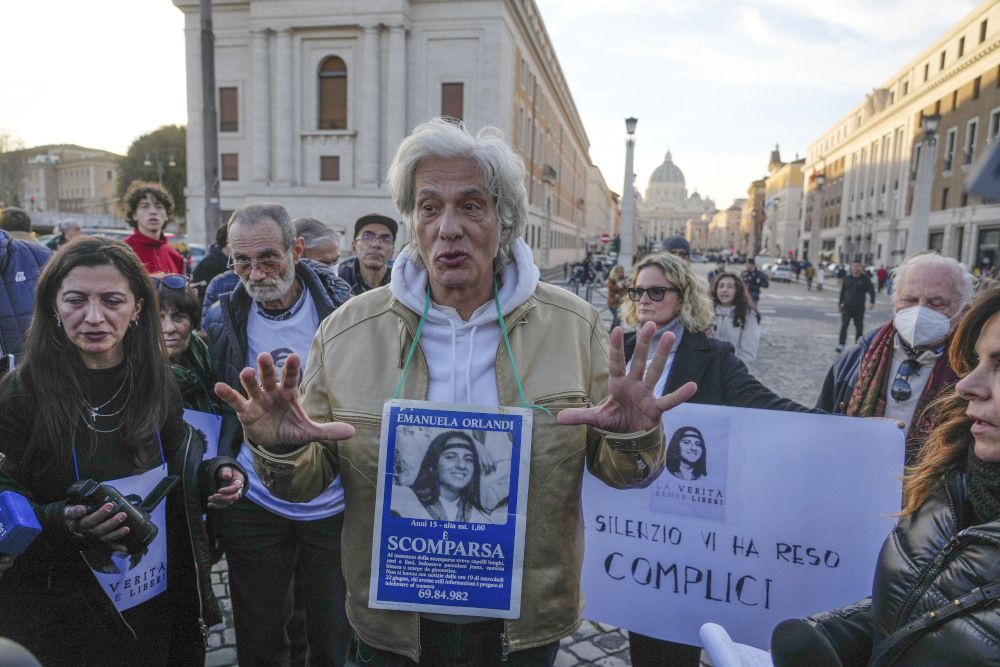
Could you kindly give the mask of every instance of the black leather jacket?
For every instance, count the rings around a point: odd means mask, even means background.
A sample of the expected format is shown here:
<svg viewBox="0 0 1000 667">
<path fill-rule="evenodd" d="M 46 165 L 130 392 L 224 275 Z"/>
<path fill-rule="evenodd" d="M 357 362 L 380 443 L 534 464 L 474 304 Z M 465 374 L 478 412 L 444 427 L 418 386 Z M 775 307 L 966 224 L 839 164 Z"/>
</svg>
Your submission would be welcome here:
<svg viewBox="0 0 1000 667">
<path fill-rule="evenodd" d="M 811 618 L 837 651 L 844 665 L 867 665 L 885 639 L 900 627 L 961 597 L 979 587 L 1000 579 L 1000 520 L 976 525 L 969 500 L 968 480 L 964 473 L 956 472 L 946 478 L 915 514 L 901 519 L 885 542 L 878 559 L 871 598 L 846 608 L 824 613 Z M 910 665 L 1000 665 L 1000 606 L 995 601 L 982 607 L 958 613 L 918 636 L 894 664 Z"/>
</svg>

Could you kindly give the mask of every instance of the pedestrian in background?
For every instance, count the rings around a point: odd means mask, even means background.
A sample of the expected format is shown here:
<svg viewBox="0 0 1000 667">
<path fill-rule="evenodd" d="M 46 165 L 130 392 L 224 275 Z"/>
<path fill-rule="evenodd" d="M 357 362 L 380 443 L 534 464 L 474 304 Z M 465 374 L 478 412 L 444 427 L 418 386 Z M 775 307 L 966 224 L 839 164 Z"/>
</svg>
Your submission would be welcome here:
<svg viewBox="0 0 1000 667">
<path fill-rule="evenodd" d="M 761 289 L 768 288 L 769 284 L 767 276 L 761 271 L 757 269 L 754 258 L 747 258 L 745 270 L 741 273 L 741 278 L 745 284 L 755 305 L 759 302 L 760 293 Z"/>
<path fill-rule="evenodd" d="M 35 296 L 35 288 L 43 266 L 52 256 L 52 252 L 43 246 L 16 240 L 0 228 L 0 355 L 16 355 L 20 353 L 32 318 Z"/>
<path fill-rule="evenodd" d="M 886 283 L 888 276 L 888 272 L 883 264 L 878 269 L 876 273 L 878 284 L 878 293 L 881 294 L 886 285 Z"/>
<path fill-rule="evenodd" d="M 34 244 L 41 245 L 41 243 L 32 230 L 31 225 L 31 217 L 24 211 L 17 207 L 8 207 L 3 209 L 0 215 L 0 229 L 4 230 L 14 238 L 18 240 Z"/>
<path fill-rule="evenodd" d="M 822 292 L 825 278 L 825 270 L 821 263 L 816 272 L 816 285 L 817 291 Z"/>
<path fill-rule="evenodd" d="M 868 309 L 873 309 L 875 301 L 875 291 L 870 278 L 864 271 L 859 260 L 851 263 L 851 274 L 843 277 L 840 290 L 838 310 L 841 314 L 842 322 L 839 337 L 839 343 L 835 351 L 840 352 L 844 350 L 849 325 L 853 321 L 856 334 L 855 341 L 862 337 L 866 295 L 870 298 Z"/>
<path fill-rule="evenodd" d="M 69 240 L 83 233 L 81 224 L 75 220 L 67 220 L 59 223 L 57 227 L 57 233 L 44 244 L 51 250 L 56 251 Z"/>
<path fill-rule="evenodd" d="M 663 242 L 663 250 L 680 258 L 688 262 L 690 261 L 690 245 L 687 239 L 682 235 L 677 234 L 667 238 Z"/>
<path fill-rule="evenodd" d="M 215 243 L 211 245 L 206 255 L 198 264 L 193 271 L 192 276 L 199 300 L 203 300 L 209 283 L 217 276 L 227 271 L 229 250 L 228 245 L 228 227 L 225 223 L 216 230 Z"/>
<path fill-rule="evenodd" d="M 738 357 L 751 369 L 757 357 L 760 337 L 760 330 L 759 326 L 760 316 L 741 278 L 733 273 L 721 273 L 710 288 L 710 296 L 714 304 L 715 317 L 713 338 L 733 344 Z"/>
<path fill-rule="evenodd" d="M 184 274 L 186 269 L 183 256 L 167 242 L 164 231 L 174 212 L 174 203 L 171 195 L 161 184 L 133 180 L 123 197 L 126 211 L 126 220 L 133 228 L 133 233 L 123 241 L 133 249 L 149 273 L 174 274 Z"/>
<path fill-rule="evenodd" d="M 627 284 L 623 266 L 617 265 L 610 270 L 607 285 L 608 290 L 607 305 L 612 315 L 612 322 L 609 330 L 613 330 L 615 326 L 620 326 L 621 322 L 619 315 L 619 309 L 626 295 L 626 286 Z"/>
<path fill-rule="evenodd" d="M 332 269 L 339 263 L 340 251 L 340 235 L 328 226 L 315 218 L 301 217 L 294 221 L 296 234 L 305 241 L 303 257 L 321 262 Z"/>
<path fill-rule="evenodd" d="M 805 269 L 805 274 L 807 285 L 807 290 L 811 292 L 813 280 L 816 274 L 816 268 L 812 264 L 807 262 Z"/>
</svg>

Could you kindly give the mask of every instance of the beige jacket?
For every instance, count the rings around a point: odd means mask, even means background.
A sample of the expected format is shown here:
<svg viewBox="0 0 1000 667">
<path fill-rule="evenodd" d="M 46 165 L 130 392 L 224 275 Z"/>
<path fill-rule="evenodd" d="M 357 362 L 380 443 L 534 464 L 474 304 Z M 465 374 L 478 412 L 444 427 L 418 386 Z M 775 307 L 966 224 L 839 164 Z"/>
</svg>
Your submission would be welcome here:
<svg viewBox="0 0 1000 667">
<path fill-rule="evenodd" d="M 528 497 L 521 616 L 504 624 L 510 652 L 555 642 L 577 630 L 584 602 L 580 582 L 584 539 L 581 491 L 584 466 L 615 489 L 648 486 L 664 468 L 665 447 L 661 425 L 644 433 L 611 434 L 583 426 L 558 426 L 555 415 L 560 408 L 589 406 L 606 398 L 608 375 L 608 338 L 597 310 L 566 291 L 540 282 L 532 295 L 504 318 L 518 373 L 529 404 L 541 405 L 554 412 L 552 417 L 537 409 L 534 414 Z M 316 496 L 340 473 L 347 500 L 343 533 L 343 569 L 348 588 L 347 609 L 351 623 L 366 644 L 419 660 L 419 614 L 368 608 L 382 406 L 396 391 L 420 316 L 399 303 L 385 286 L 351 299 L 322 323 L 312 345 L 301 389 L 301 404 L 308 416 L 319 421 L 339 420 L 351 423 L 358 432 L 348 441 L 314 442 L 288 454 L 273 454 L 251 444 L 256 469 L 263 483 L 276 497 L 302 502 Z M 501 405 L 521 406 L 510 358 L 501 339 L 495 358 L 498 389 Z M 428 392 L 428 368 L 419 348 L 406 374 L 401 399 L 425 399 Z"/>
</svg>

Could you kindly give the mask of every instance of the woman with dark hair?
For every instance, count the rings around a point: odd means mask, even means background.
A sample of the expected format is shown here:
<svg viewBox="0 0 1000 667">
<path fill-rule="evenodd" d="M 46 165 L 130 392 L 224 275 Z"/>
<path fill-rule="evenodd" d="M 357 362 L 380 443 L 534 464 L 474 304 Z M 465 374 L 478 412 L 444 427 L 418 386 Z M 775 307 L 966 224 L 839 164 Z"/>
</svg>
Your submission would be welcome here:
<svg viewBox="0 0 1000 667">
<path fill-rule="evenodd" d="M 214 387 L 216 380 L 212 361 L 207 344 L 194 332 L 200 327 L 201 315 L 201 304 L 196 293 L 191 289 L 187 275 L 172 274 L 154 278 L 161 325 L 172 372 L 181 392 L 182 407 L 208 413 L 219 414 L 216 398 L 210 388 Z"/>
<path fill-rule="evenodd" d="M 201 516 L 208 509 L 223 509 L 243 492 L 244 472 L 233 459 L 201 463 L 204 442 L 181 420 L 180 395 L 165 363 L 159 319 L 150 313 L 157 303 L 153 285 L 134 252 L 121 241 L 97 236 L 76 238 L 65 245 L 46 266 L 39 279 L 32 323 L 17 367 L 0 381 L 0 438 L 9 464 L 0 472 L 0 490 L 22 493 L 32 504 L 43 531 L 0 580 L 0 634 L 23 644 L 46 665 L 133 665 L 200 664 L 204 659 L 205 628 L 222 620 L 212 593 L 207 541 Z M 69 500 L 67 490 L 77 481 L 94 480 L 119 488 L 123 495 L 145 495 L 169 474 L 181 479 L 151 517 L 159 532 L 145 550 L 130 542 L 126 514 L 101 501 L 91 506 Z M 105 575 L 121 577 L 110 584 Z"/>
<path fill-rule="evenodd" d="M 481 481 L 482 465 L 477 446 L 471 436 L 461 431 L 447 431 L 435 437 L 425 453 L 415 480 L 409 488 L 398 485 L 393 488 L 392 499 L 392 511 L 396 516 L 477 523 L 505 523 L 506 515 L 495 518 L 483 507 L 481 499 Z"/>
<path fill-rule="evenodd" d="M 714 304 L 715 317 L 713 337 L 732 344 L 738 356 L 750 369 L 757 357 L 760 337 L 759 321 L 760 315 L 742 279 L 736 274 L 724 272 L 717 275 L 710 288 L 710 296 Z"/>
<path fill-rule="evenodd" d="M 960 378 L 954 389 L 927 408 L 939 412 L 941 421 L 922 447 L 918 462 L 905 470 L 903 504 L 900 519 L 879 553 L 871 597 L 851 606 L 802 620 L 785 621 L 776 628 L 771 643 L 776 665 L 823 664 L 863 665 L 926 664 L 976 665 L 1000 664 L 1000 437 L 1000 289 L 984 293 L 960 323 L 948 352 L 950 363 Z"/>
<path fill-rule="evenodd" d="M 699 430 L 693 427 L 682 427 L 675 432 L 671 439 L 666 452 L 666 467 L 675 477 L 692 482 L 707 475 L 707 468 L 706 464 L 707 452 L 704 438 Z"/>
</svg>

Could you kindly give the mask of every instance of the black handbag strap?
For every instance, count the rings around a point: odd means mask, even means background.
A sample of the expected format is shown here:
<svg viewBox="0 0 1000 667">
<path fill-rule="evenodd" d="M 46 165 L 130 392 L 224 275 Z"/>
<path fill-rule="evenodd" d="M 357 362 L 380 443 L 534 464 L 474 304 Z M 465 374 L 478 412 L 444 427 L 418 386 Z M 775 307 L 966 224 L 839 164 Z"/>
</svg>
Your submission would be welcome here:
<svg viewBox="0 0 1000 667">
<path fill-rule="evenodd" d="M 957 615 L 980 607 L 1000 597 L 1000 580 L 996 580 L 977 588 L 961 597 L 921 616 L 894 632 L 882 641 L 870 664 L 874 667 L 893 664 L 923 633 Z"/>
</svg>

